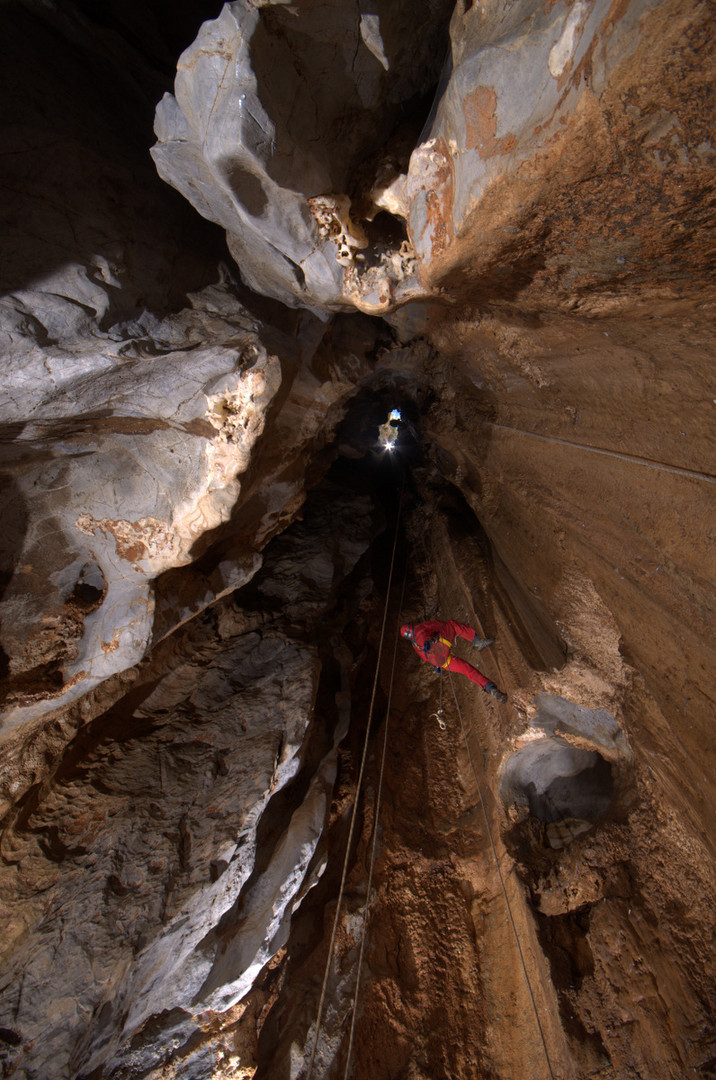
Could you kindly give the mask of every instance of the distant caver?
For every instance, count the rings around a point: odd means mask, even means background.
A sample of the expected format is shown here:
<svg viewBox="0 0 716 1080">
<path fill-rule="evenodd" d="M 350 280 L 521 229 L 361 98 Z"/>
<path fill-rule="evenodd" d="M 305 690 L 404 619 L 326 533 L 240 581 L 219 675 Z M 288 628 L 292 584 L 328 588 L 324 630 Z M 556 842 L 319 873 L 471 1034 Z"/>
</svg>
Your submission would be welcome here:
<svg viewBox="0 0 716 1080">
<path fill-rule="evenodd" d="M 408 623 L 401 627 L 401 636 L 410 641 L 422 660 L 433 665 L 465 676 L 499 701 L 503 702 L 507 700 L 507 695 L 477 669 L 463 659 L 452 655 L 451 650 L 456 637 L 460 637 L 471 643 L 476 643 L 479 651 L 493 644 L 494 638 L 478 638 L 475 629 L 455 621 L 430 620 L 417 624 Z"/>
</svg>

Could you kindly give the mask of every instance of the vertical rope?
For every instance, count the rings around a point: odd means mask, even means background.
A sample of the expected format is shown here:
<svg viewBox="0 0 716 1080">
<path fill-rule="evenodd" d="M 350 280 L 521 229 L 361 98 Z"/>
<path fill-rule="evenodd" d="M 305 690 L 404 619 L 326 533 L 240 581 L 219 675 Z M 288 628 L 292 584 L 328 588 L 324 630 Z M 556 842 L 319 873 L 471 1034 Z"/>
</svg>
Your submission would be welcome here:
<svg viewBox="0 0 716 1080">
<path fill-rule="evenodd" d="M 369 737 L 382 656 L 395 557 L 402 506 L 402 497 L 398 508 L 385 603 L 377 658 L 361 760 L 344 859 L 337 903 L 318 1008 L 312 1051 L 305 1080 L 311 1080 L 320 1033 L 326 991 L 344 891 L 351 845 L 354 831 L 369 742 Z"/>
<path fill-rule="evenodd" d="M 470 749 L 467 734 L 455 689 L 452 673 L 448 672 L 452 690 L 471 767 L 474 777 L 482 809 L 486 830 L 505 902 L 508 916 L 514 937 L 543 1049 L 550 1078 L 554 1080 L 554 1075 L 543 1029 L 541 1024 L 516 927 L 499 862 L 496 849 L 492 837 L 486 806 Z"/>
<path fill-rule="evenodd" d="M 344 1080 L 348 1078 L 352 1052 L 359 994 L 369 908 L 370 904 L 374 867 L 376 858 L 378 829 L 388 737 L 389 721 L 400 632 L 397 627 L 395 637 L 388 698 L 386 710 L 382 751 L 373 827 L 373 835 L 360 948 L 358 962 L 346 1063 L 344 1071 Z M 402 583 L 398 612 L 402 612 L 407 575 L 407 560 Z"/>
</svg>

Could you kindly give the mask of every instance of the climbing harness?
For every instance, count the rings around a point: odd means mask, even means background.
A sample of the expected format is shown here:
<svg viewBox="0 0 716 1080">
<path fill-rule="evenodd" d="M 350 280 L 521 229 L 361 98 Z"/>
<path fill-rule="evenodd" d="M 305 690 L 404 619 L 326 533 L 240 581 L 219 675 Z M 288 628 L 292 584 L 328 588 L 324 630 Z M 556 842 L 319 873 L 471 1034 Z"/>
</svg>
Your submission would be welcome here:
<svg viewBox="0 0 716 1080">
<path fill-rule="evenodd" d="M 474 778 L 479 797 L 487 835 L 492 852 L 512 931 L 515 941 L 529 996 L 532 1008 L 542 1045 L 550 1078 L 554 1080 L 554 1074 L 541 1023 L 515 923 L 491 830 L 486 806 L 470 749 L 467 733 L 463 720 L 452 674 L 450 674 L 451 687 L 471 768 Z"/>
<path fill-rule="evenodd" d="M 417 645 L 414 635 L 414 630 L 412 630 L 412 640 L 427 658 L 429 652 L 431 652 L 433 646 L 441 644 L 447 647 L 449 653 L 452 648 L 453 642 L 438 635 L 428 639 L 424 642 L 423 646 Z"/>
</svg>

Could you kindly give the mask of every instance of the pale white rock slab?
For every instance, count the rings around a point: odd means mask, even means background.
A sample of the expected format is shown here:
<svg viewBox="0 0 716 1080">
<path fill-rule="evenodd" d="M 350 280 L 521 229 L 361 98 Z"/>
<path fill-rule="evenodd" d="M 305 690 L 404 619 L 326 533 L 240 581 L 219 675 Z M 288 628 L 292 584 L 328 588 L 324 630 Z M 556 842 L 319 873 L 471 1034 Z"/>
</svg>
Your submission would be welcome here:
<svg viewBox="0 0 716 1080">
<path fill-rule="evenodd" d="M 23 879 L 42 891 L 29 905 L 16 895 L 2 915 L 7 960 L 0 981 L 0 1023 L 20 1032 L 26 1045 L 21 1064 L 30 1080 L 50 1075 L 62 1080 L 133 1059 L 137 1033 L 149 1023 L 162 1050 L 195 1031 L 198 1014 L 241 999 L 261 968 L 285 942 L 291 919 L 326 864 L 318 848 L 335 779 L 337 746 L 349 722 L 352 658 L 335 625 L 342 673 L 335 727 L 318 735 L 325 750 L 314 765 L 306 743 L 317 731 L 313 712 L 321 671 L 318 646 L 293 639 L 283 630 L 288 615 L 280 608 L 273 627 L 265 613 L 251 615 L 227 603 L 220 633 L 210 620 L 178 632 L 175 650 L 164 658 L 160 678 L 150 672 L 133 692 L 131 710 L 120 707 L 102 717 L 78 751 L 77 767 L 56 778 L 23 824 L 22 842 L 11 846 Z M 271 545 L 260 575 L 273 596 L 268 578 L 276 575 L 294 602 L 289 618 L 302 620 L 301 638 L 335 602 L 335 586 L 354 570 L 377 526 L 369 503 L 324 480 L 319 496 L 308 499 L 304 516 Z M 328 575 L 316 557 L 321 550 L 334 564 Z M 5 864 L 3 882 L 13 878 L 14 868 Z M 230 631 L 259 621 L 262 629 Z"/>
<path fill-rule="evenodd" d="M 282 381 L 281 361 L 262 346 L 254 325 L 234 302 L 233 318 L 191 312 L 164 322 L 157 356 L 147 352 L 151 339 L 123 338 L 117 326 L 111 338 L 94 327 L 76 341 L 73 350 L 41 347 L 34 324 L 24 344 L 4 361 L 14 367 L 7 380 L 15 386 L 14 400 L 6 400 L 3 418 L 9 424 L 23 416 L 16 438 L 3 447 L 4 468 L 13 472 L 13 481 L 2 490 L 2 511 L 10 525 L 3 537 L 3 559 L 12 571 L 3 599 L 3 644 L 17 688 L 2 721 L 2 733 L 76 698 L 112 674 L 138 663 L 150 642 L 154 613 L 152 581 L 167 569 L 190 564 L 197 539 L 227 521 L 241 492 L 240 476 L 249 466 L 252 449 L 263 432 L 268 409 Z M 261 563 L 255 552 L 221 573 L 223 592 L 246 581 Z M 197 348 L 193 341 L 196 323 L 205 331 L 211 323 L 216 343 Z M 24 697 L 21 680 L 37 670 Z"/>
<path fill-rule="evenodd" d="M 381 206 L 359 212 L 347 193 L 355 172 L 380 146 L 403 116 L 405 104 L 413 101 L 436 74 L 441 61 L 430 35 L 445 29 L 449 4 L 386 2 L 365 6 L 342 0 L 304 3 L 290 10 L 282 3 L 227 2 L 218 17 L 203 24 L 195 42 L 180 56 L 173 95 L 166 94 L 156 109 L 154 160 L 161 177 L 179 190 L 204 217 L 221 225 L 244 281 L 253 289 L 289 304 L 321 311 L 360 310 L 374 315 L 392 310 L 400 302 L 423 294 L 410 244 L 374 230 L 368 237 L 358 214 L 372 221 Z"/>
<path fill-rule="evenodd" d="M 88 784 L 82 775 L 57 785 L 33 821 L 38 836 L 54 836 L 58 851 L 66 848 L 67 858 L 47 867 L 42 910 L 24 943 L 18 944 L 0 985 L 0 1008 L 7 1023 L 38 1042 L 27 1060 L 30 1076 L 70 1077 L 80 1067 L 89 1071 L 107 1057 L 122 1036 L 167 1007 L 171 986 L 171 1006 L 189 1009 L 213 965 L 213 954 L 200 944 L 236 902 L 254 867 L 258 826 L 273 796 L 294 778 L 310 719 L 317 674 L 315 650 L 280 639 L 253 634 L 222 645 L 205 642 L 183 663 L 183 684 L 177 669 L 159 684 L 137 715 L 137 736 L 118 745 L 109 738 L 84 760 Z M 291 870 L 289 849 L 297 827 L 289 822 L 286 841 L 267 871 L 276 888 L 275 912 L 295 894 L 306 859 Z M 305 810 L 294 811 L 306 856 L 320 833 L 330 770 L 310 787 Z M 39 846 L 22 863 L 30 877 L 44 864 Z M 56 993 L 63 977 L 68 991 L 65 997 Z"/>
</svg>

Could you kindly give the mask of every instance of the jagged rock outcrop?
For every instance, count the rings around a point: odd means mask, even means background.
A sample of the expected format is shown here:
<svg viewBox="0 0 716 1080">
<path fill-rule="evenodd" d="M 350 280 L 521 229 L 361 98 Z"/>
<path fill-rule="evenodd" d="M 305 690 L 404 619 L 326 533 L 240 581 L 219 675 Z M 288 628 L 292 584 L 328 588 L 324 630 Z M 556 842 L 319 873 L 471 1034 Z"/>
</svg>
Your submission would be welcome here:
<svg viewBox="0 0 716 1080">
<path fill-rule="evenodd" d="M 14 525 L 4 534 L 4 561 L 8 578 L 1 605 L 6 623 L 4 646 L 8 673 L 3 723 L 6 729 L 26 723 L 86 693 L 104 679 L 139 662 L 149 644 L 214 600 L 250 579 L 260 564 L 260 550 L 267 538 L 295 513 L 304 498 L 304 479 L 298 463 L 326 439 L 332 409 L 351 391 L 362 362 L 335 360 L 328 378 L 322 371 L 323 357 L 315 354 L 324 330 L 314 319 L 299 342 L 274 334 L 275 353 L 262 343 L 265 326 L 241 307 L 228 284 L 204 290 L 188 309 L 161 321 L 148 316 L 102 333 L 97 324 L 61 344 L 42 344 L 31 334 L 15 335 L 12 363 L 21 363 L 22 385 L 7 403 L 2 421 L 12 423 L 22 399 L 25 421 L 17 438 L 3 456 L 14 480 L 5 490 L 5 512 Z M 205 533 L 217 542 L 222 527 L 244 508 L 251 507 L 227 555 L 216 555 L 208 571 L 155 589 L 152 583 L 169 569 L 192 563 L 206 546 Z M 257 445 L 266 435 L 271 447 L 261 454 Z M 8 301 L 10 320 L 18 310 Z"/>
<path fill-rule="evenodd" d="M 381 148 L 400 120 L 436 81 L 443 58 L 443 34 L 452 4 L 442 2 L 355 4 L 339 0 L 326 3 L 303 3 L 296 8 L 238 0 L 225 5 L 217 20 L 205 22 L 194 45 L 179 60 L 174 95 L 166 95 L 158 107 L 155 129 L 158 141 L 152 152 L 161 176 L 183 193 L 202 215 L 226 228 L 228 245 L 248 286 L 295 306 L 379 313 L 423 291 L 417 284 L 412 249 L 395 220 L 391 232 L 371 224 L 382 208 L 394 209 L 378 193 L 361 213 L 351 209 L 351 201 L 369 194 L 356 188 L 356 175 Z"/>
<path fill-rule="evenodd" d="M 638 291 L 659 281 L 678 287 L 684 279 L 708 280 L 709 250 L 700 233 L 708 221 L 714 150 L 696 103 L 715 76 L 707 5 L 639 0 L 617 7 L 609 0 L 537 5 L 529 1 L 457 7 L 450 26 L 450 50 L 433 108 L 408 162 L 402 133 L 394 150 L 377 153 L 397 114 L 433 76 L 443 21 L 437 12 L 385 5 L 374 12 L 339 4 L 287 11 L 281 4 L 252 5 L 242 1 L 227 5 L 180 60 L 174 96 L 166 95 L 157 111 L 155 158 L 161 175 L 186 195 L 201 214 L 225 227 L 230 249 L 250 286 L 287 303 L 338 311 L 353 306 L 370 313 L 388 312 L 407 302 L 443 294 L 507 300 L 521 293 L 523 305 L 574 304 L 583 289 Z M 317 83 L 307 74 L 315 65 L 323 73 Z"/>
<path fill-rule="evenodd" d="M 190 562 L 197 537 L 228 519 L 237 500 L 253 445 L 262 434 L 268 409 L 281 384 L 281 363 L 263 348 L 253 327 L 238 316 L 228 323 L 209 311 L 135 330 L 135 338 L 115 326 L 112 335 L 75 336 L 70 346 L 29 346 L 24 357 L 14 348 L 29 388 L 23 395 L 24 429 L 4 461 L 17 477 L 4 502 L 4 513 L 18 525 L 17 535 L 5 534 L 11 575 L 3 599 L 9 684 L 6 697 L 5 727 L 21 724 L 89 690 L 110 675 L 139 662 L 151 638 L 154 608 L 150 582 L 166 569 Z M 247 550 L 237 561 L 225 587 L 237 587 L 257 569 L 258 555 Z M 1 420 L 9 424 L 17 414 L 18 397 L 14 397 Z"/>
<path fill-rule="evenodd" d="M 31 798 L 4 837 L 2 893 L 15 898 L 4 906 L 1 1028 L 32 1050 L 20 1060 L 27 1076 L 69 1077 L 122 1061 L 126 1046 L 148 1020 L 170 1012 L 170 1040 L 187 1041 L 196 1030 L 199 1014 L 225 1011 L 246 995 L 260 969 L 286 942 L 292 913 L 325 866 L 325 855 L 314 860 L 336 775 L 336 744 L 346 735 L 346 718 L 325 731 L 314 712 L 321 678 L 321 649 L 309 637 L 323 620 L 323 634 L 338 635 L 354 608 L 335 609 L 340 590 L 370 543 L 377 519 L 370 498 L 327 483 L 317 506 L 307 505 L 304 520 L 281 537 L 254 584 L 264 610 L 242 611 L 228 600 L 176 638 L 161 667 L 145 666 L 129 699 L 100 717 L 70 746 L 40 806 Z M 146 1066 L 166 1054 L 166 1043 L 158 1034 L 153 1048 L 135 1056 Z M 78 915 L 81 919 L 82 963 L 76 958 Z"/>
</svg>

